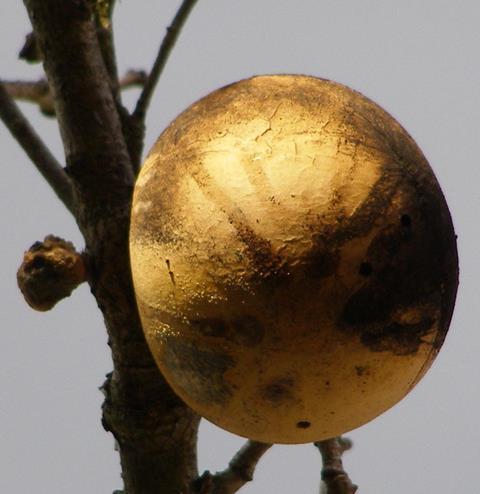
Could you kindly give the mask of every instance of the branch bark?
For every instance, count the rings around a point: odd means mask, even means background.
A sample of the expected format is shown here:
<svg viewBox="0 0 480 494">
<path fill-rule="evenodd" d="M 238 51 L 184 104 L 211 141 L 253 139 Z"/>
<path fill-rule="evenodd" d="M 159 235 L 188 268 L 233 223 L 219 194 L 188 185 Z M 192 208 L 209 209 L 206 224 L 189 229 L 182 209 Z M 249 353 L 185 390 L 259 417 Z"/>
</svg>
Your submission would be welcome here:
<svg viewBox="0 0 480 494">
<path fill-rule="evenodd" d="M 12 135 L 21 146 L 38 170 L 46 180 L 59 198 L 65 205 L 70 212 L 74 213 L 75 206 L 71 183 L 66 173 L 25 117 L 11 97 L 2 82 L 0 82 L 0 117 Z"/>
<path fill-rule="evenodd" d="M 24 44 L 19 53 L 19 58 L 24 60 L 30 63 L 37 63 L 42 60 L 42 56 L 38 47 L 37 41 L 34 33 L 32 32 L 26 36 Z"/>
<path fill-rule="evenodd" d="M 321 493 L 330 494 L 355 494 L 358 488 L 355 484 L 352 483 L 348 475 L 345 471 L 343 467 L 342 457 L 343 453 L 352 447 L 350 440 L 340 437 L 314 443 L 321 453 L 323 463 L 323 467 L 321 473 L 322 484 L 323 482 Z"/>
<path fill-rule="evenodd" d="M 94 15 L 99 45 L 107 72 L 109 74 L 110 82 L 115 99 L 119 99 L 120 95 L 119 88 L 118 71 L 114 44 L 112 20 L 113 12 L 116 2 L 115 0 L 105 0 L 99 1 L 97 0 L 94 11 Z"/>
<path fill-rule="evenodd" d="M 213 475 L 207 471 L 194 483 L 194 492 L 197 494 L 232 494 L 236 492 L 248 482 L 253 480 L 253 475 L 257 464 L 263 455 L 272 445 L 255 441 L 249 440 L 244 445 L 236 454 L 229 463 L 228 467 L 224 470 Z"/>
<path fill-rule="evenodd" d="M 53 96 L 47 81 L 44 78 L 37 81 L 2 81 L 5 88 L 8 93 L 13 99 L 18 100 L 25 101 L 37 104 L 41 112 L 46 116 L 53 117 L 55 114 Z"/>
<path fill-rule="evenodd" d="M 24 101 L 38 105 L 41 112 L 46 116 L 51 117 L 55 117 L 54 97 L 46 79 L 40 79 L 36 81 L 24 81 L 20 80 L 12 81 L 2 81 L 3 85 L 5 89 L 12 99 Z M 120 90 L 126 89 L 137 86 L 144 86 L 147 79 L 145 71 L 132 69 L 127 71 L 117 84 Z"/>
<path fill-rule="evenodd" d="M 132 494 L 158 493 L 171 494 L 185 491 L 197 475 L 196 458 L 196 436 L 199 417 L 176 397 L 158 371 L 146 344 L 137 312 L 129 266 L 128 239 L 131 199 L 135 178 L 108 72 L 100 49 L 90 0 L 24 0 L 44 59 L 44 69 L 55 96 L 55 108 L 66 155 L 67 172 L 71 179 L 78 200 L 77 221 L 84 236 L 89 260 L 89 281 L 92 291 L 103 314 L 109 337 L 114 369 L 104 386 L 103 425 L 115 435 L 119 447 L 125 492 Z"/>
</svg>

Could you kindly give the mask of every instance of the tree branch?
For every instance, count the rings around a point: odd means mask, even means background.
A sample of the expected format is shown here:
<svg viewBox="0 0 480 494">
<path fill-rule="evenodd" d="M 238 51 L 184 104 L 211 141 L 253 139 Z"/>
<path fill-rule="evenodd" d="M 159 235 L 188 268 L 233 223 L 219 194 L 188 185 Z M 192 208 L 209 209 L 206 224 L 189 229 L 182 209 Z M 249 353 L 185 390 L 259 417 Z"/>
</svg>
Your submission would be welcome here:
<svg viewBox="0 0 480 494">
<path fill-rule="evenodd" d="M 351 441 L 345 438 L 339 437 L 314 443 L 321 453 L 323 463 L 323 467 L 321 472 L 322 486 L 321 493 L 330 494 L 355 494 L 358 487 L 352 483 L 343 467 L 342 458 L 343 453 L 352 447 Z"/>
<path fill-rule="evenodd" d="M 200 477 L 196 481 L 194 485 L 194 492 L 200 494 L 232 494 L 238 491 L 244 485 L 248 482 L 253 480 L 253 476 L 257 463 L 263 455 L 272 445 L 255 441 L 249 440 L 244 445 L 236 454 L 229 463 L 228 467 L 224 470 L 213 475 L 207 471 Z"/>
<path fill-rule="evenodd" d="M 132 116 L 136 120 L 144 122 L 147 109 L 157 83 L 165 66 L 171 52 L 177 40 L 182 28 L 186 21 L 190 13 L 198 0 L 183 0 L 181 5 L 167 31 L 164 37 L 155 61 L 142 92 L 139 98 Z"/>
<path fill-rule="evenodd" d="M 2 81 L 7 93 L 14 99 L 33 103 L 39 106 L 41 112 L 46 116 L 51 117 L 55 117 L 54 98 L 49 85 L 46 79 L 40 79 L 37 81 Z M 147 76 L 144 70 L 135 70 L 131 69 L 122 77 L 118 83 L 121 90 L 128 89 L 135 86 L 142 87 L 146 82 Z"/>
<path fill-rule="evenodd" d="M 130 69 L 125 74 L 119 81 L 120 87 L 122 89 L 127 89 L 133 87 L 142 87 L 146 84 L 147 76 L 146 72 L 142 70 L 138 70 Z"/>
<path fill-rule="evenodd" d="M 22 147 L 33 163 L 52 188 L 61 201 L 63 202 L 70 212 L 74 213 L 74 201 L 72 188 L 70 180 L 61 166 L 45 145 L 39 136 L 29 123 L 13 100 L 2 82 L 0 82 L 0 117 L 12 135 Z"/>
<path fill-rule="evenodd" d="M 50 88 L 46 79 L 41 79 L 37 81 L 2 81 L 4 87 L 12 99 L 34 103 L 38 105 L 41 112 L 46 116 L 53 117 L 55 113 L 53 96 L 51 92 Z"/>
<path fill-rule="evenodd" d="M 129 265 L 129 251 L 128 244 L 131 203 L 135 177 L 117 102 L 112 92 L 110 79 L 99 44 L 91 0 L 24 0 L 44 62 L 44 69 L 55 98 L 55 108 L 66 156 L 67 172 L 72 181 L 78 203 L 77 221 L 84 236 L 89 263 L 89 284 L 104 317 L 113 359 L 114 369 L 104 386 L 103 424 L 114 436 L 118 444 L 125 492 L 136 494 L 159 492 L 170 494 L 184 492 L 198 474 L 196 463 L 196 439 L 199 417 L 175 395 L 159 372 L 146 343 L 137 309 Z"/>
<path fill-rule="evenodd" d="M 113 33 L 112 20 L 113 12 L 116 2 L 115 0 L 96 0 L 95 9 L 95 20 L 99 46 L 101 51 L 105 66 L 109 75 L 111 84 L 115 99 L 119 99 L 119 88 L 118 72 L 114 42 L 113 37 Z"/>
</svg>

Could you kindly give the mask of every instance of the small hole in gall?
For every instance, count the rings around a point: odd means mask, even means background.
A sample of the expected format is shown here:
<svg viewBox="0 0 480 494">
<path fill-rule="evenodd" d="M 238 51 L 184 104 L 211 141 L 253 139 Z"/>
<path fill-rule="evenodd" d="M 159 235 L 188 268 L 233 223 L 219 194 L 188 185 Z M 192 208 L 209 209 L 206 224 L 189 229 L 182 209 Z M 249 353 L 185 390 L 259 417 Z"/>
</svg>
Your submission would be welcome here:
<svg viewBox="0 0 480 494">
<path fill-rule="evenodd" d="M 367 277 L 371 275 L 373 271 L 373 268 L 371 264 L 367 262 L 362 262 L 359 269 L 359 274 L 362 276 Z"/>
<path fill-rule="evenodd" d="M 300 421 L 296 423 L 297 428 L 304 429 L 306 429 L 310 427 L 311 425 L 312 424 L 308 421 Z"/>
<path fill-rule="evenodd" d="M 409 227 L 412 225 L 412 221 L 411 217 L 407 214 L 403 214 L 401 217 L 400 222 L 401 220 L 401 225 L 404 227 Z"/>
</svg>

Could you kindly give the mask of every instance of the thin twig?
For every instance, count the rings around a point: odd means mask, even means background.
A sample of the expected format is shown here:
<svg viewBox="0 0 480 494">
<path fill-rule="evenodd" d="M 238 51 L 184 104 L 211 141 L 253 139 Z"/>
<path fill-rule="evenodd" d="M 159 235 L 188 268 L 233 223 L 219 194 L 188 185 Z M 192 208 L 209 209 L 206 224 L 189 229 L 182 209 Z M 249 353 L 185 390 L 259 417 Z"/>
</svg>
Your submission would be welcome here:
<svg viewBox="0 0 480 494">
<path fill-rule="evenodd" d="M 13 136 L 22 147 L 36 167 L 47 181 L 61 201 L 63 202 L 70 212 L 74 213 L 74 202 L 71 183 L 68 177 L 60 164 L 51 153 L 10 96 L 2 82 L 0 80 L 0 117 Z"/>
<path fill-rule="evenodd" d="M 352 483 L 348 475 L 343 468 L 342 457 L 343 453 L 352 447 L 351 441 L 345 438 L 339 437 L 314 443 L 321 453 L 323 463 L 323 467 L 321 472 L 322 486 L 321 493 L 330 494 L 355 494 L 358 488 L 355 484 Z"/>
<path fill-rule="evenodd" d="M 131 87 L 138 86 L 142 87 L 146 84 L 147 80 L 147 75 L 145 71 L 141 70 L 137 70 L 129 69 L 125 74 L 120 80 L 119 83 L 121 90 L 127 89 Z"/>
<path fill-rule="evenodd" d="M 183 1 L 172 22 L 168 28 L 160 47 L 157 56 L 142 92 L 138 100 L 132 116 L 136 120 L 144 121 L 150 101 L 157 83 L 184 24 L 193 8 L 198 0 L 183 0 Z"/>
<path fill-rule="evenodd" d="M 51 117 L 55 116 L 54 100 L 52 92 L 46 79 L 43 78 L 36 81 L 23 81 L 19 80 L 13 81 L 2 81 L 4 87 L 11 98 L 36 104 L 38 105 L 41 112 L 46 116 Z M 145 71 L 139 70 L 135 70 L 129 69 L 119 81 L 119 86 L 122 90 L 134 87 L 143 87 L 146 82 L 147 78 Z"/>
<path fill-rule="evenodd" d="M 258 462 L 263 455 L 272 445 L 255 441 L 248 440 L 240 450 L 234 456 L 226 469 L 213 475 L 207 471 L 197 480 L 194 491 L 199 494 L 232 494 L 238 491 L 243 485 L 252 480 L 255 469 Z"/>
<path fill-rule="evenodd" d="M 120 87 L 118 77 L 118 72 L 115 49 L 113 37 L 113 27 L 112 20 L 113 12 L 116 2 L 115 0 L 103 0 L 95 3 L 95 14 L 94 16 L 96 27 L 98 42 L 107 71 L 110 78 L 111 87 L 116 99 L 119 99 L 119 93 Z"/>
<path fill-rule="evenodd" d="M 53 96 L 48 83 L 46 79 L 43 78 L 36 81 L 22 81 L 18 80 L 14 81 L 2 81 L 5 88 L 8 93 L 13 99 L 25 101 L 37 104 L 41 112 L 46 116 L 53 117 L 55 113 Z"/>
</svg>

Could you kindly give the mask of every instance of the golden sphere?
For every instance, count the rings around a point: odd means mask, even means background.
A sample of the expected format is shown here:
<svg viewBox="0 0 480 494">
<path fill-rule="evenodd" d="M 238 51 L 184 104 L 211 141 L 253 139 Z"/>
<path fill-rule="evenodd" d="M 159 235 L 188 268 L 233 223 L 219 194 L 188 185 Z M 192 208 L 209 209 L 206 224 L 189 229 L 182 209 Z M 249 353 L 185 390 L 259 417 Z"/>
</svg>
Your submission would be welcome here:
<svg viewBox="0 0 480 494">
<path fill-rule="evenodd" d="M 451 319 L 458 280 L 456 241 L 448 208 L 431 168 L 412 138 L 389 114 L 360 94 L 335 82 L 297 75 L 259 76 L 219 89 L 189 107 L 161 135 L 145 161 L 134 191 L 130 241 L 132 270 L 138 305 L 146 338 L 161 371 L 176 393 L 198 413 L 228 431 L 263 442 L 302 443 L 334 437 L 370 421 L 404 397 L 425 373 L 441 347 Z"/>
</svg>

